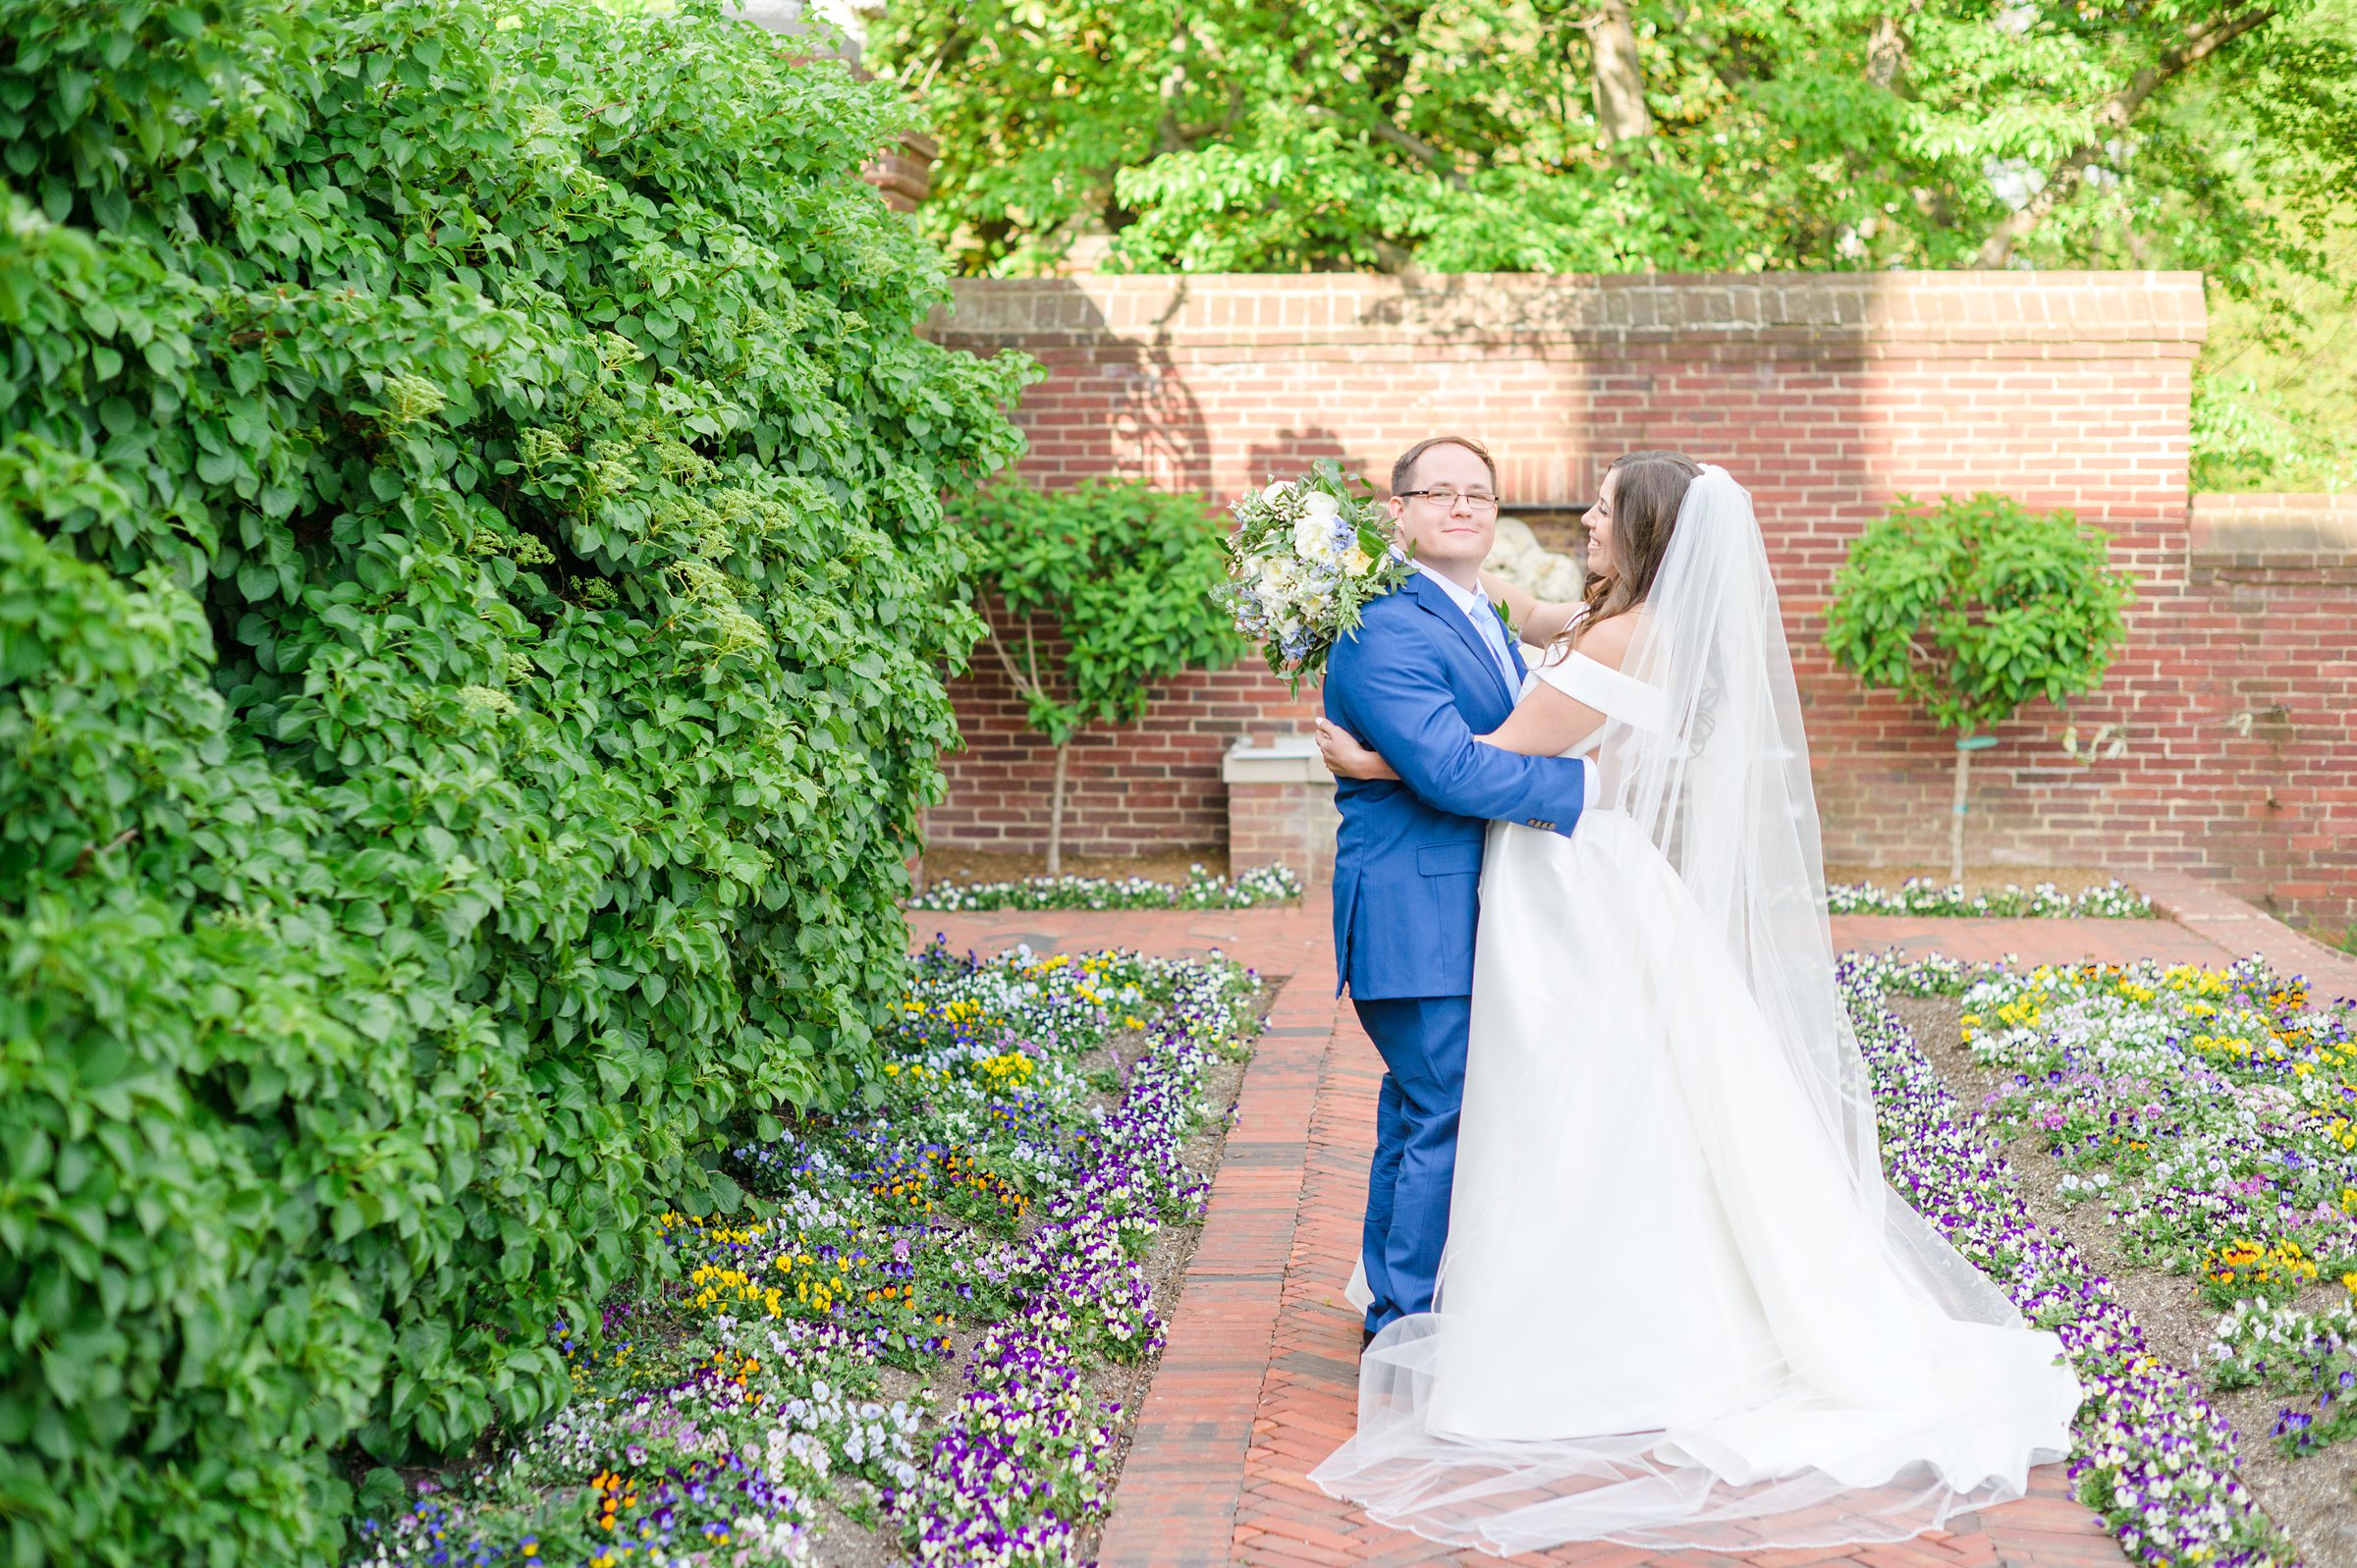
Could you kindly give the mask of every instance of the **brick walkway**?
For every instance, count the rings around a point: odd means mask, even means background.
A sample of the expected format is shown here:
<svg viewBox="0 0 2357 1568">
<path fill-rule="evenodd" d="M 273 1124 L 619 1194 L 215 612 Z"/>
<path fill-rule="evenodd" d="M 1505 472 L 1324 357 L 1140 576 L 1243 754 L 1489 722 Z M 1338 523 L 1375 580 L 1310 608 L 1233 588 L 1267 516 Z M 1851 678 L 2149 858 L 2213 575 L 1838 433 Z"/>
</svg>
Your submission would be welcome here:
<svg viewBox="0 0 2357 1568">
<path fill-rule="evenodd" d="M 1130 1450 L 1101 1551 L 1102 1568 L 1320 1568 L 1496 1563 L 1377 1526 L 1308 1484 L 1304 1473 L 1347 1435 L 1354 1422 L 1358 1317 L 1341 1297 L 1355 1252 L 1381 1062 L 1348 1006 L 1337 1004 L 1327 903 L 1316 897 L 1297 909 L 1191 912 L 911 914 L 912 933 L 990 952 L 1025 942 L 1041 953 L 1121 946 L 1176 957 L 1222 951 L 1269 976 L 1287 976 L 1245 1081 L 1205 1224 Z M 2217 965 L 2253 948 L 2311 974 L 2321 991 L 2357 995 L 2357 970 L 2253 910 L 2191 886 L 2174 893 L 2189 916 L 2154 921 L 1959 920 L 1847 916 L 1834 921 L 1836 946 L 2043 962 L 2156 957 Z M 2070 1498 L 2058 1466 L 2035 1473 L 2031 1497 L 1955 1521 L 1955 1531 L 1884 1546 L 1728 1555 L 1657 1553 L 1599 1543 L 1517 1560 L 1610 1568 L 1682 1564 L 1687 1568 L 1797 1568 L 1839 1561 L 1870 1568 L 2115 1568 L 2126 1561 L 2100 1520 Z"/>
</svg>

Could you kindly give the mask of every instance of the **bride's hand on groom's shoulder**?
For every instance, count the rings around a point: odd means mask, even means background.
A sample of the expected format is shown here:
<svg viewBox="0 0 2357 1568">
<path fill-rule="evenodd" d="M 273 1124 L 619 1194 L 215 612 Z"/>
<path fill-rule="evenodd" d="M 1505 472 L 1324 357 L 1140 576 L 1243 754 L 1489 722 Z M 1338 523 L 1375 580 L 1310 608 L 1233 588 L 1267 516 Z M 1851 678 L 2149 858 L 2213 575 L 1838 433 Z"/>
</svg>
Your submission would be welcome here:
<svg viewBox="0 0 2357 1568">
<path fill-rule="evenodd" d="M 1316 734 L 1321 756 L 1329 771 L 1338 777 L 1364 780 L 1396 780 L 1399 777 L 1379 754 L 1366 748 L 1345 730 L 1322 717 L 1316 720 Z"/>
</svg>

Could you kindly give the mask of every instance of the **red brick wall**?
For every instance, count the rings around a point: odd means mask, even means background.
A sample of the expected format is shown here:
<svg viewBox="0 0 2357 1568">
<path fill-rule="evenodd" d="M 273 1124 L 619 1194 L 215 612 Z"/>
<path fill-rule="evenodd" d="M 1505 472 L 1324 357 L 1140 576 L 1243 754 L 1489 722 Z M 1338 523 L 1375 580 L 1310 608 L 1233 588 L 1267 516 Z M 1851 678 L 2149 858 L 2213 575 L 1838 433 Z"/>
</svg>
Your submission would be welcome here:
<svg viewBox="0 0 2357 1568">
<path fill-rule="evenodd" d="M 1077 854 L 1137 855 L 1185 848 L 1225 851 L 1229 808 L 1220 764 L 1231 741 L 1244 733 L 1304 730 L 1316 711 L 1314 691 L 1306 685 L 1298 702 L 1255 661 L 1252 665 L 1215 673 L 1195 672 L 1165 684 L 1143 723 L 1121 730 L 1093 730 L 1076 736 L 1068 761 L 1067 848 Z M 929 841 L 938 846 L 1033 851 L 1045 847 L 1054 752 L 1024 727 L 1025 706 L 987 650 L 978 649 L 968 676 L 952 687 L 966 750 L 948 759 L 951 794 L 926 815 Z M 1062 649 L 1043 639 L 1042 662 Z"/>
<path fill-rule="evenodd" d="M 2186 479 L 2189 373 L 2206 322 L 2194 274 L 1876 274 L 1792 277 L 1380 279 L 1345 275 L 965 281 L 937 333 L 961 348 L 1023 348 L 1050 370 L 1019 410 L 1032 444 L 1024 471 L 1040 483 L 1121 471 L 1226 496 L 1330 456 L 1381 482 L 1399 448 L 1444 429 L 1478 434 L 1500 455 L 1508 499 L 1538 505 L 1586 499 L 1608 460 L 1630 448 L 1667 445 L 1729 466 L 1752 489 L 1777 568 L 1809 718 L 1830 860 L 1889 865 L 1945 858 L 1950 749 L 1892 698 L 1865 695 L 1818 651 L 1824 597 L 1850 536 L 1899 495 L 2000 489 L 2034 507 L 2068 507 L 2114 534 L 2113 557 L 2144 583 L 2128 645 L 2102 693 L 2065 717 L 2041 704 L 1976 758 L 1972 858 L 1993 863 L 2187 867 L 2288 910 L 2333 923 L 2357 919 L 2357 741 L 2348 713 L 2357 690 L 2357 525 L 2324 501 L 2188 514 Z M 1236 734 L 1300 728 L 1312 707 L 1253 669 L 1175 680 L 1142 725 L 1076 743 L 1069 841 L 1078 852 L 1126 853 L 1224 840 L 1220 757 Z M 938 844 L 1032 847 L 1044 837 L 1049 763 L 994 668 L 980 660 L 956 691 L 970 749 L 951 762 L 952 794 L 930 817 Z M 2128 755 L 2083 767 L 2063 756 L 2060 734 L 2124 725 Z"/>
</svg>

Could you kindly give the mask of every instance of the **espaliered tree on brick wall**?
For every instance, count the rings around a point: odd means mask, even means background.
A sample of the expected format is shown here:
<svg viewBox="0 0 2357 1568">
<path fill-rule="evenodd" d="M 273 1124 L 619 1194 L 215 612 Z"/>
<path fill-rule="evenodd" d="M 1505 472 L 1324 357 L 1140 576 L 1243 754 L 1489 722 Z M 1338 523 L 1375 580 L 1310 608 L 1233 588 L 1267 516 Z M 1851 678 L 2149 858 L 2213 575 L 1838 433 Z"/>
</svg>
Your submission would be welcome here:
<svg viewBox="0 0 2357 1568">
<path fill-rule="evenodd" d="M 1835 579 L 1823 636 L 1829 653 L 1870 688 L 1890 688 L 1916 704 L 1937 728 L 1957 730 L 1949 835 L 1949 882 L 1962 885 L 1970 762 L 1974 751 L 1994 743 L 1993 730 L 2035 698 L 2058 704 L 2097 688 L 2124 634 L 2122 612 L 2135 596 L 2130 578 L 2106 568 L 2106 535 L 2082 529 L 2070 513 L 2033 514 L 2005 497 L 1985 492 L 1919 507 L 1905 500 L 1853 540 L 1846 563 Z"/>
<path fill-rule="evenodd" d="M 905 965 L 903 863 L 954 729 L 939 673 L 974 636 L 943 504 L 1017 449 L 1001 409 L 1023 371 L 931 345 L 915 329 L 944 287 L 940 262 L 857 175 L 905 113 L 885 94 L 707 5 L 628 21 L 569 0 L 218 1 L 198 8 L 0 0 L 0 1526 L 9 1561 L 298 1563 L 336 1555 L 353 1464 L 463 1447 L 488 1427 L 543 1417 L 571 1388 L 551 1325 L 593 1337 L 606 1294 L 668 1265 L 657 1212 L 730 1208 L 740 1195 L 719 1164 L 734 1136 L 854 1093 Z"/>
<path fill-rule="evenodd" d="M 1220 668 L 1239 656 L 1242 644 L 1210 594 L 1226 575 L 1221 534 L 1199 495 L 1162 492 L 1136 481 L 1092 479 L 1052 492 L 1006 484 L 978 495 L 965 511 L 976 553 L 974 583 L 986 602 L 986 637 L 1008 678 L 1021 696 L 1029 725 L 1055 748 L 1045 853 L 1047 874 L 1060 876 L 1069 748 L 1076 734 L 1094 725 L 1128 725 L 1145 713 L 1154 684 L 1191 670 Z"/>
</svg>

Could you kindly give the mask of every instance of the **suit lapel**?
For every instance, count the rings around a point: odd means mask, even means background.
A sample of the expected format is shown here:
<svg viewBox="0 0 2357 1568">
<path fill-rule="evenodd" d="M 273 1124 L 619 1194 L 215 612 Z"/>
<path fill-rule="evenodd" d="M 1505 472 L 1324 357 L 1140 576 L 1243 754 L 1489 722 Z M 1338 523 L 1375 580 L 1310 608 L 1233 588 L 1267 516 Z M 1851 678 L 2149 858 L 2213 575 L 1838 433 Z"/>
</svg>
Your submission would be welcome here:
<svg viewBox="0 0 2357 1568">
<path fill-rule="evenodd" d="M 1493 652 L 1483 641 L 1468 616 L 1457 607 L 1443 588 L 1419 571 L 1408 578 L 1403 587 L 1422 608 L 1436 617 L 1453 631 L 1510 706 L 1519 694 L 1508 689 Z"/>
</svg>

